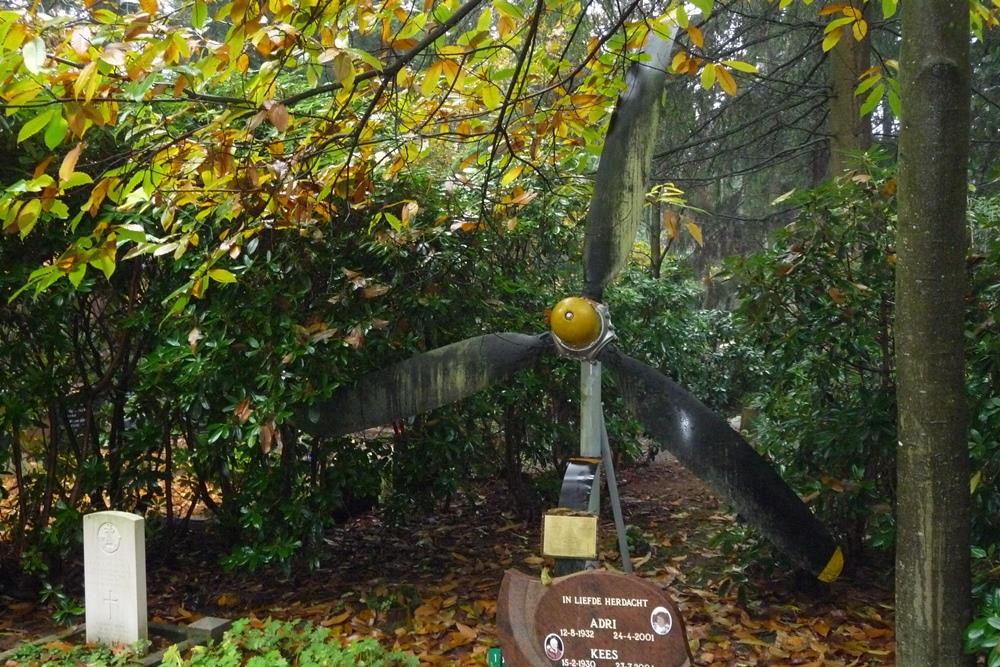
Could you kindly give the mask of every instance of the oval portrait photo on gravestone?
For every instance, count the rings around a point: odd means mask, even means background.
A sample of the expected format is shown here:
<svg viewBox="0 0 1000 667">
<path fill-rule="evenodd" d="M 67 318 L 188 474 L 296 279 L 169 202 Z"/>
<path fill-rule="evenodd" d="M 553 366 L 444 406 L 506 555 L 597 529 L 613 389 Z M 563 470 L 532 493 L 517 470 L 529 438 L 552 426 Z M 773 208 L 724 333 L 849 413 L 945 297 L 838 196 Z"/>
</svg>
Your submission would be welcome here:
<svg viewBox="0 0 1000 667">
<path fill-rule="evenodd" d="M 662 606 L 655 607 L 650 616 L 650 624 L 653 631 L 658 635 L 665 635 L 669 633 L 672 628 L 673 624 L 672 616 L 667 608 Z"/>
<path fill-rule="evenodd" d="M 561 659 L 564 653 L 564 646 L 561 638 L 556 633 L 550 633 L 545 637 L 544 646 L 544 650 L 546 657 L 553 661 L 557 661 Z"/>
</svg>

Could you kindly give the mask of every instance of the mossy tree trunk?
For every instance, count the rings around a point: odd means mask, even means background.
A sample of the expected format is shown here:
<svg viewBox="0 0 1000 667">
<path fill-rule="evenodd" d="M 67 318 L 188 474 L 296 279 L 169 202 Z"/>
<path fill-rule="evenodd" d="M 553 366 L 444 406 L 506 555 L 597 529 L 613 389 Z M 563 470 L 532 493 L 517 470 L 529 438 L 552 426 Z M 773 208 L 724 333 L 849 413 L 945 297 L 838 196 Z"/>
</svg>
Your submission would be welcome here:
<svg viewBox="0 0 1000 667">
<path fill-rule="evenodd" d="M 963 344 L 965 282 L 967 165 L 969 134 L 969 8 L 967 0 L 908 0 L 904 11 L 901 62 L 902 112 L 899 155 L 899 212 L 896 279 L 896 347 L 899 417 L 896 599 L 898 660 L 903 667 L 949 666 L 967 663 L 962 653 L 962 636 L 970 615 L 969 510 L 969 473 Z"/>
</svg>

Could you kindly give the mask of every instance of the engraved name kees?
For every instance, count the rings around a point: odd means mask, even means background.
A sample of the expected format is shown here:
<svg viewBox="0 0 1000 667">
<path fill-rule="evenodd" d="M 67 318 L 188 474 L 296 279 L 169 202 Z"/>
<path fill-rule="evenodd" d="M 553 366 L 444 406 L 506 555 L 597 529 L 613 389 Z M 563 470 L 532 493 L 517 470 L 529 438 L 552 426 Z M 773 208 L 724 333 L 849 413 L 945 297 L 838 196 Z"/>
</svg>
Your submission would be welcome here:
<svg viewBox="0 0 1000 667">
<path fill-rule="evenodd" d="M 97 535 L 97 540 L 101 550 L 108 554 L 114 553 L 119 549 L 121 542 L 121 535 L 118 529 L 110 522 L 105 522 L 98 528 Z"/>
</svg>

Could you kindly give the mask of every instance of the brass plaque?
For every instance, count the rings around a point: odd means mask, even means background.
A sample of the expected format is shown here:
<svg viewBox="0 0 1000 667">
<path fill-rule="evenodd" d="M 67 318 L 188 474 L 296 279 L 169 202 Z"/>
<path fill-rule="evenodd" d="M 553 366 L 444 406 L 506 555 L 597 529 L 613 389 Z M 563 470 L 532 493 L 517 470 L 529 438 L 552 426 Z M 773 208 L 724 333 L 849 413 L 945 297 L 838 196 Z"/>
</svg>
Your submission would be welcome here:
<svg viewBox="0 0 1000 667">
<path fill-rule="evenodd" d="M 596 516 L 589 514 L 576 514 L 572 515 L 547 513 L 543 518 L 542 537 L 542 553 L 547 556 L 562 558 L 591 559 L 597 559 L 597 537 L 598 521 Z"/>
</svg>

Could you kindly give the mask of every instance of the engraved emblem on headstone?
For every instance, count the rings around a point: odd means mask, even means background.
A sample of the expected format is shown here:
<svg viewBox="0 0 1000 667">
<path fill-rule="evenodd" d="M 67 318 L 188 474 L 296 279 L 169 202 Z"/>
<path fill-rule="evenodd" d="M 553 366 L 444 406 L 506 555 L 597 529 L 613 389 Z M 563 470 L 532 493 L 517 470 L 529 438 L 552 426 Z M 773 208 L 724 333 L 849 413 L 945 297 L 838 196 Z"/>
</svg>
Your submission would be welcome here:
<svg viewBox="0 0 1000 667">
<path fill-rule="evenodd" d="M 121 542 L 121 534 L 117 528 L 110 522 L 105 522 L 99 527 L 97 535 L 101 550 L 108 554 L 114 553 L 119 549 Z"/>
</svg>

